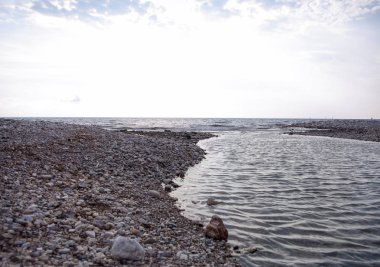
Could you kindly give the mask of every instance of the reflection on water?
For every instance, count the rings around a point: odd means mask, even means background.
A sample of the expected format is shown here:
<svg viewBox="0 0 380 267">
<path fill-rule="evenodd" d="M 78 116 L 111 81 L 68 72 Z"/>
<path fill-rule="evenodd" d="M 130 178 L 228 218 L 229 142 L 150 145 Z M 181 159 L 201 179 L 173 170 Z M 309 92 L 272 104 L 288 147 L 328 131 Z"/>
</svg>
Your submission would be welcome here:
<svg viewBox="0 0 380 267">
<path fill-rule="evenodd" d="M 233 132 L 223 132 L 219 137 L 201 141 L 199 145 L 208 152 L 206 159 L 188 171 L 186 178 L 178 183 L 183 185 L 172 194 L 178 198 L 186 216 L 199 219 L 206 223 L 214 213 L 222 217 L 229 230 L 230 236 L 229 241 L 242 247 L 253 246 L 259 247 L 259 251 L 252 255 L 243 255 L 239 259 L 243 265 L 262 266 L 282 265 L 295 266 L 325 265 L 332 266 L 375 265 L 380 266 L 380 143 L 318 137 L 296 136 L 281 135 L 279 131 Z M 224 203 L 214 206 L 206 206 L 206 200 L 212 197 Z"/>
</svg>

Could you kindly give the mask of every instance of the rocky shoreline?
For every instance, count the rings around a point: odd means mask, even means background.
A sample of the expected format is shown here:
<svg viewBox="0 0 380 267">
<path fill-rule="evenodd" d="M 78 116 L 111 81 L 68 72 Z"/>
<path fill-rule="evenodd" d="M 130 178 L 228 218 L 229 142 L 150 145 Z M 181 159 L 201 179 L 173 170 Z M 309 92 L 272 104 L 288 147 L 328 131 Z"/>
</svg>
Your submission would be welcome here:
<svg viewBox="0 0 380 267">
<path fill-rule="evenodd" d="M 358 140 L 380 142 L 380 120 L 321 120 L 319 121 L 315 121 L 292 124 L 286 127 L 291 129 L 286 134 L 308 135 L 313 136 L 324 136 L 337 138 L 354 139 Z M 307 131 L 300 131 L 299 128 L 305 128 Z"/>
<path fill-rule="evenodd" d="M 219 266 L 237 266 L 235 259 L 231 257 L 231 247 L 224 241 L 215 241 L 205 237 L 203 226 L 183 217 L 175 204 L 175 200 L 167 194 L 175 185 L 171 180 L 177 176 L 183 176 L 188 168 L 201 161 L 206 153 L 196 145 L 200 139 L 212 137 L 209 133 L 135 132 L 109 131 L 98 127 L 58 123 L 0 119 L 0 262 L 0 266 Z M 139 246 L 133 248 L 135 253 L 129 258 L 120 253 L 122 246 L 133 246 L 136 242 Z"/>
</svg>

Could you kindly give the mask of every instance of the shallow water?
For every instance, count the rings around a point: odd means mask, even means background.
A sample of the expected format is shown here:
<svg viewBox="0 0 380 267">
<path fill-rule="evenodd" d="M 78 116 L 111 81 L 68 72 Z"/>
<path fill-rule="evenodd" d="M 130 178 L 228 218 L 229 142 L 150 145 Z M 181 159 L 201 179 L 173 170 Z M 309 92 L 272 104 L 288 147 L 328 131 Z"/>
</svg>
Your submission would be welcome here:
<svg viewBox="0 0 380 267">
<path fill-rule="evenodd" d="M 174 192 L 173 196 L 178 197 L 186 216 L 207 222 L 214 213 L 222 217 L 229 231 L 229 242 L 240 247 L 254 246 L 259 249 L 255 254 L 239 256 L 241 263 L 248 266 L 267 266 L 282 265 L 295 266 L 326 265 L 331 266 L 380 265 L 380 143 L 321 137 L 295 136 L 282 135 L 279 129 L 248 132 L 223 132 L 219 137 L 201 141 L 199 145 L 208 152 L 205 160 L 189 170 L 184 180 L 177 181 L 183 186 Z M 205 204 L 210 197 L 220 200 L 222 204 L 210 207 Z"/>
</svg>

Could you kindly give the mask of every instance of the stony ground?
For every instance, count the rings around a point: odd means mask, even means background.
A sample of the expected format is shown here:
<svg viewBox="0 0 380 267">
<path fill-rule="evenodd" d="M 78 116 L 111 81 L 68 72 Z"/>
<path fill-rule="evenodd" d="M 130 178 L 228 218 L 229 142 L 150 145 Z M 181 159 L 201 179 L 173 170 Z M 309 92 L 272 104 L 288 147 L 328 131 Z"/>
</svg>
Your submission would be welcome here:
<svg viewBox="0 0 380 267">
<path fill-rule="evenodd" d="M 288 127 L 292 127 L 288 133 L 289 134 L 309 135 L 318 136 L 325 136 L 338 138 L 355 139 L 359 140 L 380 142 L 380 120 L 323 120 L 321 121 L 314 121 L 302 123 L 293 124 Z M 300 131 L 296 128 L 306 128 L 310 130 L 304 131 Z"/>
<path fill-rule="evenodd" d="M 83 126 L 58 123 L 0 119 L 0 266 L 201 266 L 236 266 L 229 245 L 223 241 L 213 241 L 204 237 L 203 226 L 184 218 L 175 206 L 175 201 L 165 191 L 163 185 L 169 190 L 176 185 L 170 181 L 176 176 L 182 176 L 189 167 L 199 162 L 206 153 L 194 144 L 199 140 L 210 137 L 208 133 L 174 133 L 114 132 L 91 126 Z M 120 261 L 111 256 L 111 248 L 114 241 L 119 235 L 136 239 L 145 250 L 145 258 L 141 261 Z"/>
</svg>

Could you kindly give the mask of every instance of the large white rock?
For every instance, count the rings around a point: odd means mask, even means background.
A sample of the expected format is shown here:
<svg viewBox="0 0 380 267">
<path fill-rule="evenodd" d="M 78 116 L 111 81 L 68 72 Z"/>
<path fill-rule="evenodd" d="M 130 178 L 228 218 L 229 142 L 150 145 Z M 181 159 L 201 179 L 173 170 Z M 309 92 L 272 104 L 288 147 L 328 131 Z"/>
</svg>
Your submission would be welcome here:
<svg viewBox="0 0 380 267">
<path fill-rule="evenodd" d="M 145 252 L 144 249 L 136 240 L 128 238 L 122 236 L 118 236 L 115 240 L 112 246 L 111 251 L 111 255 L 115 258 L 121 260 L 134 260 L 132 261 L 142 260 L 144 257 Z"/>
</svg>

